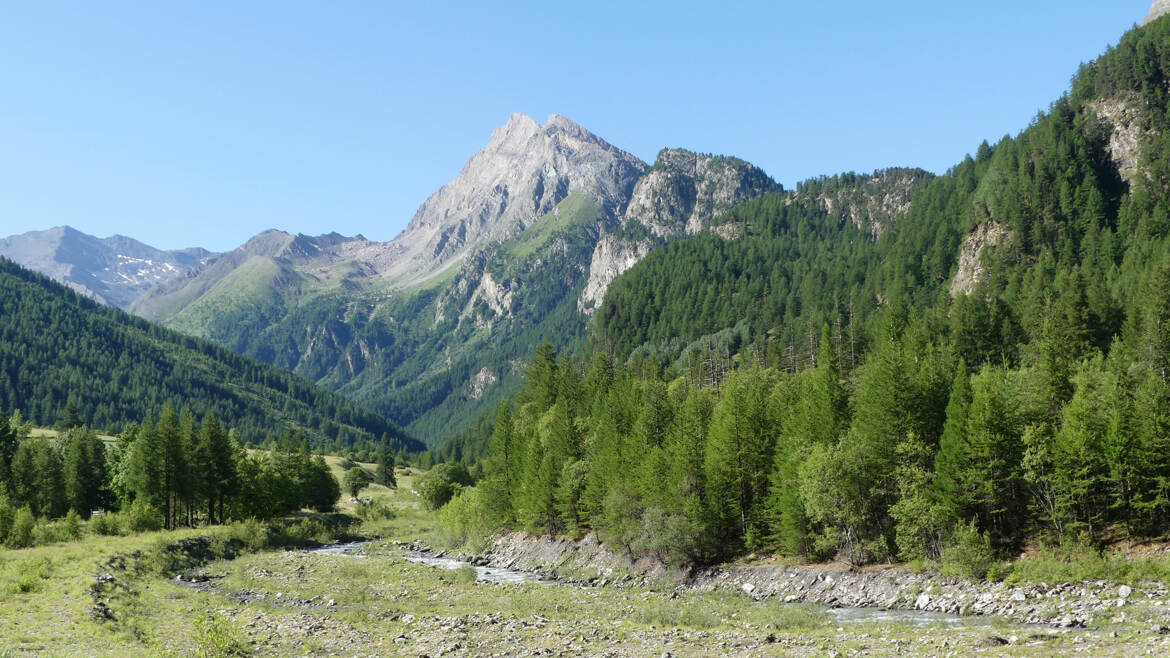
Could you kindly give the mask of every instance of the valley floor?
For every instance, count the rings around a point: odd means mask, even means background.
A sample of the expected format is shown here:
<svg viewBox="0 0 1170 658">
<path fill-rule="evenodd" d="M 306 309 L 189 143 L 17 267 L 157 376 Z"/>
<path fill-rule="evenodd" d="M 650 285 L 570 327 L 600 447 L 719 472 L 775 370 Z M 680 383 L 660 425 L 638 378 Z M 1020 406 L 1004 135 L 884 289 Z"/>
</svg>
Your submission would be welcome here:
<svg viewBox="0 0 1170 658">
<path fill-rule="evenodd" d="M 0 552 L 0 656 L 51 655 L 127 655 L 222 656 L 226 655 L 451 656 L 659 656 L 1054 655 L 1139 656 L 1170 652 L 1170 638 L 1154 624 L 1164 600 L 1129 604 L 1124 619 L 1096 622 L 1089 629 L 1065 631 L 980 617 L 968 625 L 843 621 L 822 606 L 783 603 L 776 598 L 756 600 L 735 589 L 677 590 L 643 585 L 587 587 L 566 583 L 501 585 L 475 582 L 472 568 L 448 571 L 406 561 L 415 540 L 433 540 L 432 516 L 419 511 L 406 483 L 386 499 L 398 511 L 394 519 L 366 523 L 364 531 L 379 538 L 364 545 L 357 556 L 288 551 L 254 553 L 184 571 L 186 582 L 136 569 L 134 565 L 165 545 L 205 531 L 186 531 L 121 538 L 91 538 L 70 544 Z"/>
</svg>

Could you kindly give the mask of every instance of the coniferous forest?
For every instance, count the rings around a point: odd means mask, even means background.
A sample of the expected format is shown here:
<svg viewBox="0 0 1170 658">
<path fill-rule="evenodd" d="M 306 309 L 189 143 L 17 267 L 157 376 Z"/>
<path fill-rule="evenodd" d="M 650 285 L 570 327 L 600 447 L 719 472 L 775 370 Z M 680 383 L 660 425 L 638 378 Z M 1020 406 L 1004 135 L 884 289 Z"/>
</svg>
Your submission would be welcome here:
<svg viewBox="0 0 1170 658">
<path fill-rule="evenodd" d="M 723 219 L 742 235 L 730 241 L 709 233 L 658 249 L 613 284 L 592 326 L 589 354 L 569 359 L 546 345 L 535 355 L 524 391 L 502 406 L 494 422 L 483 482 L 468 513 L 486 515 L 494 526 L 573 535 L 592 529 L 634 552 L 654 552 L 678 562 L 710 562 L 762 547 L 814 561 L 840 555 L 854 564 L 893 559 L 933 558 L 964 542 L 1007 556 L 1035 541 L 1076 540 L 1098 545 L 1127 538 L 1161 538 L 1170 532 L 1170 193 L 1170 106 L 1164 81 L 1170 78 L 1170 22 L 1163 20 L 1125 35 L 1120 44 L 1080 70 L 1070 91 L 1017 136 L 984 145 L 941 177 L 921 179 L 909 210 L 872 240 L 871 230 L 808 200 L 858 177 L 822 179 L 739 206 Z M 1110 154 L 1110 126 L 1100 119 L 1104 103 L 1136 108 L 1145 137 L 1137 170 L 1123 176 Z"/>
<path fill-rule="evenodd" d="M 421 445 L 380 416 L 336 394 L 320 388 L 284 370 L 268 366 L 202 340 L 187 337 L 114 309 L 92 302 L 41 275 L 0 258 L 0 386 L 0 409 L 19 409 L 26 419 L 44 427 L 55 423 L 69 404 L 83 424 L 117 434 L 128 424 L 138 422 L 171 400 L 182 400 L 200 415 L 210 413 L 231 423 L 245 443 L 256 443 L 283 426 L 309 439 L 316 446 L 342 450 L 356 443 L 373 444 L 383 435 L 391 436 L 395 449 L 419 450 Z"/>
</svg>

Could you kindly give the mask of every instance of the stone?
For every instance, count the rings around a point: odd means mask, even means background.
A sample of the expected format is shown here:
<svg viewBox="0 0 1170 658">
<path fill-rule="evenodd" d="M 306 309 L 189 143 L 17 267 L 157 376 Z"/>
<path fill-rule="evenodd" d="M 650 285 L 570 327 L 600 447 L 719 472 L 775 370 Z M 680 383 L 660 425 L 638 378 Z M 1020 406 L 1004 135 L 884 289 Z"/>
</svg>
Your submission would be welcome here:
<svg viewBox="0 0 1170 658">
<path fill-rule="evenodd" d="M 1149 12 L 1140 25 L 1144 26 L 1153 21 L 1170 12 L 1170 0 L 1156 0 L 1153 3 Z"/>
<path fill-rule="evenodd" d="M 1131 596 L 1132 592 L 1132 587 L 1125 585 L 1121 585 L 1118 589 L 1118 597 L 1122 599 L 1127 599 Z"/>
<path fill-rule="evenodd" d="M 924 609 L 931 603 L 931 598 L 929 594 L 924 592 L 919 594 L 915 600 L 915 608 L 920 609 Z"/>
<path fill-rule="evenodd" d="M 1011 600 L 1017 602 L 1023 602 L 1027 600 L 1027 594 L 1022 590 L 1015 590 L 1011 596 Z"/>
</svg>

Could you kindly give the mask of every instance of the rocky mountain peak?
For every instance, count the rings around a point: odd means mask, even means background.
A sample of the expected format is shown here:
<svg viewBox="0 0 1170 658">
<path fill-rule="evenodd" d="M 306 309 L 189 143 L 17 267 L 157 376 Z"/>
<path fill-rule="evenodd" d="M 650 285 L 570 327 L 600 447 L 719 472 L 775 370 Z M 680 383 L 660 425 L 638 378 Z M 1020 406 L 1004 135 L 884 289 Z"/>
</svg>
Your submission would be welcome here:
<svg viewBox="0 0 1170 658">
<path fill-rule="evenodd" d="M 648 166 L 632 155 L 617 148 L 567 118 L 553 114 L 543 127 L 527 115 L 515 114 L 493 134 L 488 144 L 468 160 L 459 175 L 424 201 L 404 232 L 392 241 L 388 248 L 395 254 L 382 274 L 423 276 L 485 242 L 513 236 L 549 212 L 572 193 L 583 192 L 593 199 L 612 218 L 619 217 L 636 183 Z"/>
<path fill-rule="evenodd" d="M 1155 0 L 1152 5 L 1150 11 L 1140 25 L 1143 26 L 1170 12 L 1170 0 Z"/>
</svg>

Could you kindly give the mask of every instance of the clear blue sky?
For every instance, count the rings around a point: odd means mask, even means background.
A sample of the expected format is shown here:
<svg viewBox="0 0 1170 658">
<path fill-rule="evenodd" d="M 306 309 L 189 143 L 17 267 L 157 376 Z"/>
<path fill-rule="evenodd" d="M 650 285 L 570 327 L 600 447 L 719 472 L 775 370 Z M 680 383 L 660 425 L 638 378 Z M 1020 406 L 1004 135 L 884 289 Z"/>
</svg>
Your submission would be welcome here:
<svg viewBox="0 0 1170 658">
<path fill-rule="evenodd" d="M 514 111 L 543 120 L 551 113 L 563 114 L 648 162 L 664 146 L 735 155 L 756 163 L 786 186 L 817 175 L 908 165 L 943 172 L 982 142 L 1017 132 L 1065 91 L 1079 63 L 1096 57 L 1146 14 L 1150 0 L 1064 0 L 760 2 L 330 2 L 286 0 L 279 2 L 48 2 L 6 2 L 0 38 L 0 236 L 65 224 L 102 237 L 119 232 L 163 248 L 198 246 L 227 251 L 266 227 L 313 234 L 332 231 L 383 240 L 394 238 L 429 194 L 458 173 L 464 163 Z"/>
</svg>

